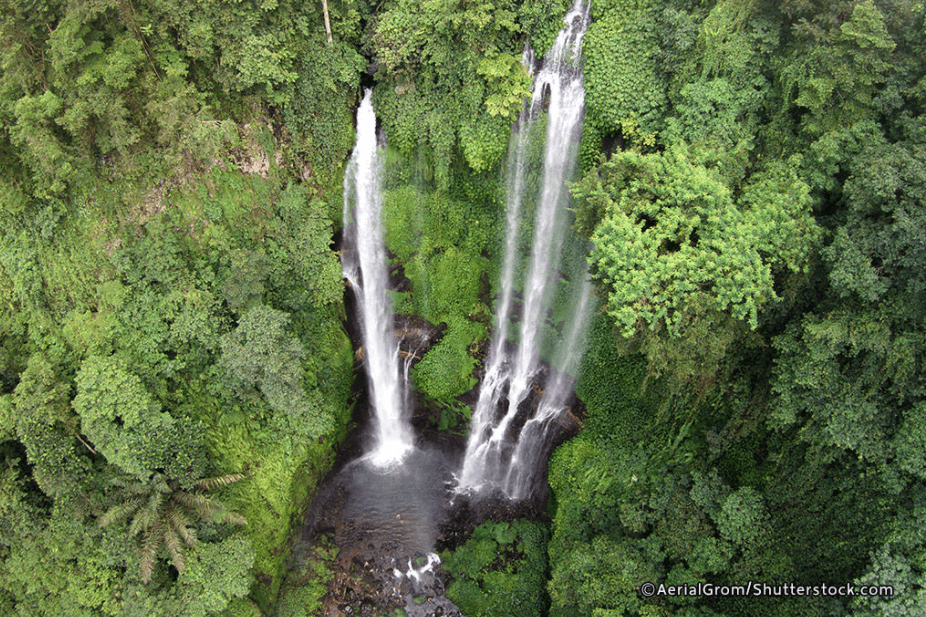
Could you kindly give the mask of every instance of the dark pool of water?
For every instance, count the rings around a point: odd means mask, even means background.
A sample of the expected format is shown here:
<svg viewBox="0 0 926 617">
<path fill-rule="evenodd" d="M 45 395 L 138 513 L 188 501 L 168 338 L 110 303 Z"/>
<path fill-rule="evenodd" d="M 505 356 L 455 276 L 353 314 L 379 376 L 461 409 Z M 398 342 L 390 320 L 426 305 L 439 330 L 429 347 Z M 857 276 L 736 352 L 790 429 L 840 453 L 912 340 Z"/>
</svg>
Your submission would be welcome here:
<svg viewBox="0 0 926 617">
<path fill-rule="evenodd" d="M 448 515 L 455 461 L 438 448 L 415 449 L 400 464 L 390 468 L 378 468 L 362 457 L 347 463 L 325 483 L 314 499 L 307 526 L 307 541 L 327 533 L 340 549 L 335 567 L 337 573 L 329 589 L 329 614 L 362 614 L 403 608 L 410 617 L 423 617 L 433 615 L 459 615 L 458 609 L 443 595 L 444 589 L 440 564 L 434 551 L 441 528 Z"/>
<path fill-rule="evenodd" d="M 404 556 L 426 554 L 433 549 L 450 494 L 448 489 L 452 471 L 443 454 L 435 450 L 415 450 L 398 466 L 391 468 L 377 468 L 362 458 L 349 464 L 338 475 L 348 496 L 341 515 L 344 523 L 344 532 L 353 534 L 353 540 L 370 550 L 400 558 Z"/>
</svg>

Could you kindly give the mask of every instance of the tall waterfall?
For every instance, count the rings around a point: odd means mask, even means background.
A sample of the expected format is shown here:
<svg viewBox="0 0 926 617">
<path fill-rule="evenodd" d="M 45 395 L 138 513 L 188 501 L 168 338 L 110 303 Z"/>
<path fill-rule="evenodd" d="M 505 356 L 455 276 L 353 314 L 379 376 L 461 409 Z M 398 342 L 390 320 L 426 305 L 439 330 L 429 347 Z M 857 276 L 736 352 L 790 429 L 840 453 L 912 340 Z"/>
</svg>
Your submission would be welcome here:
<svg viewBox="0 0 926 617">
<path fill-rule="evenodd" d="M 504 479 L 499 486 L 511 499 L 523 499 L 529 496 L 535 474 L 541 463 L 541 457 L 547 454 L 540 445 L 545 443 L 554 418 L 564 410 L 572 388 L 575 374 L 584 351 L 584 337 L 589 320 L 592 288 L 590 279 L 585 275 L 579 288 L 569 329 L 560 346 L 554 363 L 559 369 L 555 376 L 544 385 L 544 392 L 535 415 L 525 422 L 512 452 Z"/>
<path fill-rule="evenodd" d="M 497 323 L 459 480 L 459 490 L 500 489 L 513 498 L 524 497 L 534 461 L 524 453 L 540 448 L 534 440 L 545 431 L 550 419 L 561 410 L 573 380 L 565 371 L 574 371 L 582 341 L 590 291 L 586 272 L 575 273 L 583 278 L 566 333 L 559 345 L 560 372 L 547 385 L 534 418 L 527 421 L 514 442 L 508 436 L 522 405 L 529 396 L 540 368 L 540 351 L 545 331 L 544 326 L 557 283 L 560 257 L 568 226 L 566 209 L 568 198 L 565 182 L 573 176 L 584 109 L 584 93 L 580 46 L 589 21 L 589 8 L 584 0 L 577 0 L 564 19 L 565 24 L 535 78 L 532 100 L 523 110 L 509 148 L 507 188 L 507 235 L 500 282 L 501 292 L 497 313 Z M 509 353 L 505 346 L 513 310 L 519 249 L 518 238 L 527 183 L 529 144 L 533 128 L 546 105 L 547 111 L 541 186 L 537 195 L 533 223 L 533 239 L 523 294 L 516 353 Z"/>
<path fill-rule="evenodd" d="M 355 295 L 361 316 L 360 322 L 371 403 L 375 414 L 374 443 L 369 457 L 376 466 L 383 467 L 398 463 L 414 446 L 407 410 L 407 373 L 400 369 L 406 365 L 399 361 L 399 344 L 393 333 L 393 309 L 387 294 L 388 272 L 381 215 L 382 204 L 381 171 L 376 134 L 376 118 L 371 101 L 372 90 L 368 88 L 357 112 L 356 143 L 344 178 L 344 249 L 342 253 L 343 272 Z"/>
</svg>

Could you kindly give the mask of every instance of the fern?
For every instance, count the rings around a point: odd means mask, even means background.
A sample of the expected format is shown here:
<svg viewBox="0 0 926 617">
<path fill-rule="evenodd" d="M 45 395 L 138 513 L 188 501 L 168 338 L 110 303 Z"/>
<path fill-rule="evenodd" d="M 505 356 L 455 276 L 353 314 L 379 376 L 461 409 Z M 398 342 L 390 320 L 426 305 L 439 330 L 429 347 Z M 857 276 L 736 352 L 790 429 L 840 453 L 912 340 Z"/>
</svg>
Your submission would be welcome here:
<svg viewBox="0 0 926 617">
<path fill-rule="evenodd" d="M 146 584 L 150 581 L 153 571 L 154 565 L 157 559 L 157 554 L 160 542 L 159 535 L 160 530 L 159 525 L 155 525 L 150 528 L 146 534 L 145 539 L 140 548 L 140 572 L 142 581 Z"/>
<path fill-rule="evenodd" d="M 185 562 L 183 552 L 183 547 L 179 535 L 174 527 L 169 525 L 164 528 L 164 541 L 168 551 L 171 561 L 179 573 L 183 573 L 185 569 Z"/>
<path fill-rule="evenodd" d="M 109 509 L 99 520 L 100 527 L 106 527 L 115 522 L 128 519 L 138 510 L 145 501 L 144 497 L 134 497 Z"/>
<path fill-rule="evenodd" d="M 202 479 L 194 483 L 196 487 L 203 490 L 210 490 L 237 482 L 244 478 L 244 474 L 237 473 L 235 474 L 230 474 L 209 478 Z"/>
<path fill-rule="evenodd" d="M 113 484 L 121 488 L 122 502 L 110 508 L 99 518 L 99 526 L 104 527 L 132 518 L 127 531 L 133 537 L 144 535 L 139 548 L 140 575 L 143 582 L 147 584 L 153 574 L 161 544 L 165 546 L 171 562 L 180 573 L 185 570 L 185 550 L 196 549 L 197 534 L 192 524 L 197 520 L 238 525 L 247 525 L 246 519 L 241 515 L 230 511 L 221 503 L 204 495 L 204 491 L 235 483 L 244 478 L 244 474 L 232 474 L 202 479 L 194 483 L 194 489 L 186 490 L 162 474 L 157 474 L 146 484 L 121 478 L 114 479 Z"/>
</svg>

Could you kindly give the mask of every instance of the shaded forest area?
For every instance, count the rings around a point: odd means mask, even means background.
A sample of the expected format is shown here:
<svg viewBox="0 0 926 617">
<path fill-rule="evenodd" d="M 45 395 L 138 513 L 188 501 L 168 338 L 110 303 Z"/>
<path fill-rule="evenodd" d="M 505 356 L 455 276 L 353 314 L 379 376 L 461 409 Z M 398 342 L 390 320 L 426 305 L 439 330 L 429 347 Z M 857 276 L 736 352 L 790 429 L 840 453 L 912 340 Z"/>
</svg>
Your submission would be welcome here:
<svg viewBox="0 0 926 617">
<path fill-rule="evenodd" d="M 302 576 L 286 576 L 290 542 L 350 423 L 355 359 L 344 328 L 343 286 L 334 241 L 341 222 L 341 178 L 353 141 L 353 111 L 368 84 L 389 145 L 384 186 L 387 246 L 411 288 L 394 296 L 398 309 L 446 326 L 444 337 L 413 369 L 414 384 L 441 430 L 464 430 L 470 411 L 458 398 L 472 388 L 492 322 L 491 289 L 498 277 L 504 218 L 502 169 L 510 132 L 531 82 L 519 58 L 526 41 L 539 53 L 550 47 L 567 7 L 561 0 L 439 0 L 329 1 L 330 43 L 321 3 L 96 0 L 64 2 L 1 1 L 0 18 L 0 613 L 24 616 L 309 616 L 324 589 L 326 546 Z M 697 616 L 926 615 L 926 370 L 926 65 L 926 7 L 909 1 L 599 0 L 584 43 L 586 102 L 580 176 L 573 185 L 576 228 L 596 246 L 589 256 L 599 303 L 576 391 L 588 409 L 581 434 L 559 447 L 550 464 L 549 522 L 488 523 L 445 561 L 453 580 L 447 592 L 469 615 Z M 640 584 L 744 584 L 893 585 L 892 597 L 643 597 Z"/>
</svg>

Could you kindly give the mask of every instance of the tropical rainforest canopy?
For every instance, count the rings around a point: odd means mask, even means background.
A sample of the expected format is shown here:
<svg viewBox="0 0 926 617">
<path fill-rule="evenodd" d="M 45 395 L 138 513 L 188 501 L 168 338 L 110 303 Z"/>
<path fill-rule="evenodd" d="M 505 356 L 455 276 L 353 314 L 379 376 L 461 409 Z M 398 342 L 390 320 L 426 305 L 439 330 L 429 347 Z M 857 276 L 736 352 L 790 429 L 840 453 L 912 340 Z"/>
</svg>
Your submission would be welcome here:
<svg viewBox="0 0 926 617">
<path fill-rule="evenodd" d="M 324 549 L 305 577 L 286 577 L 290 543 L 350 424 L 355 358 L 345 328 L 344 286 L 333 239 L 341 225 L 342 176 L 354 140 L 353 113 L 367 84 L 386 136 L 385 217 L 387 247 L 410 281 L 412 291 L 394 294 L 398 310 L 446 326 L 444 336 L 413 369 L 414 387 L 440 414 L 440 428 L 464 427 L 468 411 L 457 399 L 470 389 L 493 323 L 489 289 L 498 279 L 504 220 L 503 155 L 531 81 L 520 56 L 526 42 L 539 54 L 550 47 L 568 6 L 561 0 L 330 0 L 326 1 L 1 0 L 0 16 L 0 614 L 22 616 L 296 616 L 313 614 L 327 578 Z M 926 6 L 905 0 L 595 0 L 584 45 L 586 105 L 579 174 L 572 186 L 577 230 L 594 243 L 589 258 L 599 303 L 576 389 L 587 410 L 581 433 L 558 448 L 550 462 L 548 521 L 488 523 L 444 561 L 453 578 L 447 593 L 469 615 L 695 616 L 923 615 L 926 607 Z M 890 585 L 892 596 L 643 596 L 642 583 L 738 585 L 749 581 L 810 586 Z"/>
</svg>

